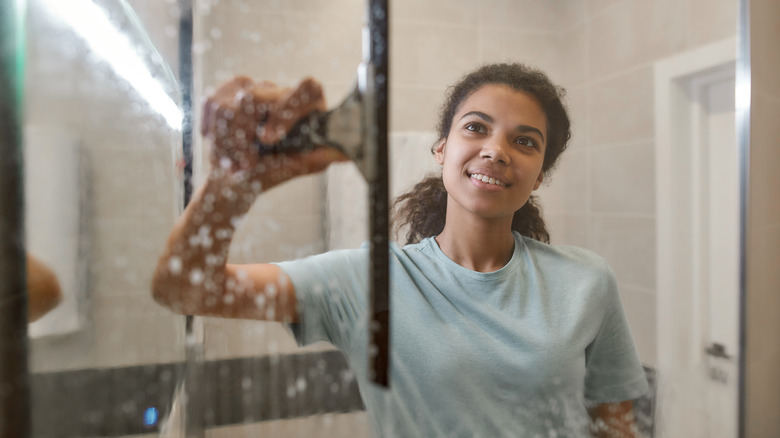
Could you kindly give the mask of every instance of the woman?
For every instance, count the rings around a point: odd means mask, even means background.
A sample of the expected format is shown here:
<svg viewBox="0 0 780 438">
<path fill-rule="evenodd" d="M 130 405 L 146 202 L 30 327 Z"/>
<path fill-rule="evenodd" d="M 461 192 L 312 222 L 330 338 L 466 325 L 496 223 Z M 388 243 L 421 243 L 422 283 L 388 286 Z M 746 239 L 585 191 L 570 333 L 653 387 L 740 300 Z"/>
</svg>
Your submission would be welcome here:
<svg viewBox="0 0 780 438">
<path fill-rule="evenodd" d="M 514 63 L 483 66 L 452 87 L 439 117 L 439 139 L 431 151 L 442 168 L 441 176 L 428 178 L 399 199 L 400 224 L 408 228 L 409 246 L 391 245 L 391 388 L 388 392 L 367 382 L 367 314 L 368 248 L 335 251 L 291 262 L 237 266 L 225 262 L 234 226 L 261 192 L 298 175 L 319 171 L 345 156 L 324 146 L 309 153 L 259 157 L 251 145 L 257 139 L 266 144 L 275 143 L 304 113 L 325 108 L 320 87 L 310 79 L 291 91 L 239 77 L 222 87 L 206 104 L 202 133 L 212 139 L 211 173 L 176 225 L 158 265 L 153 286 L 155 300 L 181 313 L 296 322 L 299 343 L 327 340 L 341 349 L 356 374 L 363 399 L 380 436 L 419 437 L 450 436 L 633 436 L 630 401 L 645 392 L 647 386 L 617 294 L 614 275 L 602 259 L 583 249 L 547 245 L 548 235 L 531 195 L 554 167 L 569 138 L 569 119 L 561 100 L 563 92 L 542 73 Z"/>
</svg>

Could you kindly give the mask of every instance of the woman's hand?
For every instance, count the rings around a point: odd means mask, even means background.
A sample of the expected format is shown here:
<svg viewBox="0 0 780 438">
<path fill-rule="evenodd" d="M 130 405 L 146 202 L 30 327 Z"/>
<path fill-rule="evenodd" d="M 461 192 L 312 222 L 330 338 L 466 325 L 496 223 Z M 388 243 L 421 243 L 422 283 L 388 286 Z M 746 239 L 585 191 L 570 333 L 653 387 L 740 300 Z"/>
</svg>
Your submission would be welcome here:
<svg viewBox="0 0 780 438">
<path fill-rule="evenodd" d="M 265 189 L 294 177 L 324 170 L 332 162 L 348 160 L 346 156 L 335 149 L 323 146 L 315 147 L 311 152 L 267 155 L 260 156 L 255 142 L 271 145 L 283 138 L 299 120 L 314 111 L 324 111 L 326 107 L 323 91 L 319 83 L 309 78 L 304 80 L 294 89 L 282 88 L 271 82 L 255 82 L 247 77 L 239 76 L 222 85 L 205 103 L 200 132 L 211 141 L 210 162 L 212 176 L 231 175 L 247 181 L 260 181 Z"/>
</svg>

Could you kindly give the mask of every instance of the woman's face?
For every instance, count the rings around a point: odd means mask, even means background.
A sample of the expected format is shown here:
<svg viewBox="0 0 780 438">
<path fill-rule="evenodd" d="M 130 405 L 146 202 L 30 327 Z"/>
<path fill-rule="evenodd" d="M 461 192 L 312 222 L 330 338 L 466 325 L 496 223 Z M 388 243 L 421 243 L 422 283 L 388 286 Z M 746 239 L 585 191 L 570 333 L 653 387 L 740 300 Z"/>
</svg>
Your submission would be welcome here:
<svg viewBox="0 0 780 438">
<path fill-rule="evenodd" d="M 448 220 L 451 214 L 466 214 L 488 219 L 511 219 L 514 213 L 524 205 L 533 191 L 539 188 L 543 179 L 542 169 L 547 137 L 547 122 L 545 113 L 533 97 L 504 85 L 484 85 L 469 96 L 462 104 L 454 116 L 449 134 L 435 149 L 435 158 L 442 166 L 443 181 L 448 194 Z"/>
</svg>

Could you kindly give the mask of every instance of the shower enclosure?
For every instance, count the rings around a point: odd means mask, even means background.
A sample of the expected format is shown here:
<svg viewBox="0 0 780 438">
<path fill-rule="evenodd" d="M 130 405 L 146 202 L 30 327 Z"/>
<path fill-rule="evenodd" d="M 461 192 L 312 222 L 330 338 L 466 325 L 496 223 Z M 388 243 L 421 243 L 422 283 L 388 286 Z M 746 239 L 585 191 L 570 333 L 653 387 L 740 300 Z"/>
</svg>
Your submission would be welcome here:
<svg viewBox="0 0 780 438">
<path fill-rule="evenodd" d="M 363 32 L 369 17 L 383 14 L 362 0 L 192 0 L 19 0 L 2 3 L 0 111 L 0 436 L 168 436 L 172 437 L 271 436 L 371 436 L 371 428 L 350 369 L 339 352 L 324 343 L 300 348 L 283 324 L 177 316 L 154 303 L 150 293 L 151 275 L 166 238 L 192 190 L 203 181 L 209 146 L 198 133 L 201 103 L 219 84 L 238 74 L 292 86 L 308 75 L 322 82 L 330 108 L 354 91 L 367 47 L 380 48 L 391 62 L 374 77 L 388 89 L 385 132 L 389 186 L 372 185 L 354 163 L 338 164 L 324 173 L 295 180 L 268 192 L 254 205 L 237 234 L 229 258 L 236 263 L 282 261 L 339 248 L 356 247 L 384 232 L 387 202 L 438 168 L 430 155 L 436 113 L 446 87 L 479 63 L 516 60 L 540 67 L 565 88 L 574 124 L 573 141 L 554 177 L 541 188 L 540 197 L 553 243 L 587 247 L 605 257 L 617 274 L 622 299 L 641 358 L 660 395 L 636 403 L 642 436 L 676 436 L 664 426 L 664 386 L 675 373 L 664 368 L 663 327 L 656 269 L 664 258 L 656 231 L 660 212 L 654 161 L 658 149 L 654 67 L 681 54 L 735 40 L 737 140 L 733 163 L 741 156 L 740 288 L 718 292 L 741 296 L 740 352 L 730 352 L 740 368 L 739 397 L 721 411 L 712 411 L 701 395 L 687 394 L 695 418 L 734 416 L 739 427 L 723 436 L 777 436 L 778 345 L 768 333 L 777 333 L 777 277 L 772 268 L 780 258 L 777 167 L 780 154 L 770 146 L 778 131 L 771 118 L 778 113 L 777 48 L 780 11 L 771 0 L 610 0 L 485 0 L 393 0 L 389 6 L 389 41 L 375 41 L 376 31 Z M 24 253 L 36 255 L 57 274 L 64 297 L 59 306 L 36 323 L 26 324 Z M 704 344 L 687 351 L 693 371 L 707 360 Z"/>
</svg>

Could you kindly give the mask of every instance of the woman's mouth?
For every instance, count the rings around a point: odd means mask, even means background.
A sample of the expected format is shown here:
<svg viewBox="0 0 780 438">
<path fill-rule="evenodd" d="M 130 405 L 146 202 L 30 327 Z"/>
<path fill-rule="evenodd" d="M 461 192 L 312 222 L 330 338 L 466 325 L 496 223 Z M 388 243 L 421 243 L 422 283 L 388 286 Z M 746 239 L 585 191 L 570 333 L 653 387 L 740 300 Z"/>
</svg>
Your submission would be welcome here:
<svg viewBox="0 0 780 438">
<path fill-rule="evenodd" d="M 495 178 L 485 175 L 476 173 L 469 175 L 471 179 L 475 179 L 484 183 L 498 186 L 502 187 L 506 187 L 507 184 Z"/>
</svg>

